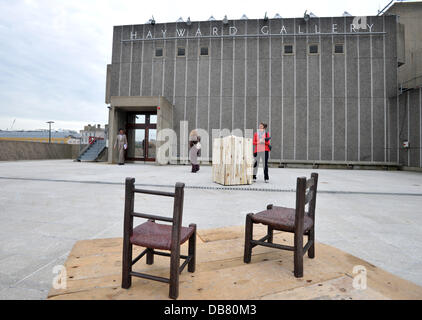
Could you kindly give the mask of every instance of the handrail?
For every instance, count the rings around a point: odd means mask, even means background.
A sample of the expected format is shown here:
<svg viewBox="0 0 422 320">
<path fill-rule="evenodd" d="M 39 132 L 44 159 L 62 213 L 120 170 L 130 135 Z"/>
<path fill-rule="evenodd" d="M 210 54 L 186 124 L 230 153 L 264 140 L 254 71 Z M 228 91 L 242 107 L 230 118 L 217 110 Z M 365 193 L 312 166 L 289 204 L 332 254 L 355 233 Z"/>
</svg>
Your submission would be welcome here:
<svg viewBox="0 0 422 320">
<path fill-rule="evenodd" d="M 88 143 L 84 148 L 80 151 L 78 156 L 77 159 L 80 159 L 83 154 L 93 145 Z"/>
</svg>

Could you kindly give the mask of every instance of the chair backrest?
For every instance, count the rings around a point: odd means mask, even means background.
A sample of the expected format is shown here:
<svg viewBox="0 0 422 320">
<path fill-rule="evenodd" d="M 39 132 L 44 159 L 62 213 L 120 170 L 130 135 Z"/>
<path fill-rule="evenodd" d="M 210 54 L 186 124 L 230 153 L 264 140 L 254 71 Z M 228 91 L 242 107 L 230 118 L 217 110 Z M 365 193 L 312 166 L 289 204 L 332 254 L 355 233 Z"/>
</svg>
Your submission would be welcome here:
<svg viewBox="0 0 422 320">
<path fill-rule="evenodd" d="M 303 222 L 305 211 L 305 206 L 308 205 L 307 215 L 314 220 L 315 218 L 315 211 L 317 190 L 318 180 L 318 173 L 312 173 L 310 179 L 306 179 L 306 177 L 301 177 L 297 178 L 296 199 L 296 211 L 295 222 L 296 226 L 303 226 Z"/>
<path fill-rule="evenodd" d="M 167 192 L 152 190 L 148 190 L 135 188 L 135 178 L 126 178 L 125 193 L 125 203 L 124 226 L 124 236 L 128 236 L 131 237 L 133 233 L 133 217 L 148 219 L 152 221 L 158 220 L 172 223 L 172 251 L 174 246 L 180 243 L 180 237 L 182 222 L 184 195 L 184 191 L 185 183 L 177 182 L 175 186 L 175 192 Z M 174 198 L 173 212 L 173 216 L 172 218 L 136 212 L 134 210 L 134 199 L 136 193 L 140 193 L 159 196 L 172 197 Z"/>
</svg>

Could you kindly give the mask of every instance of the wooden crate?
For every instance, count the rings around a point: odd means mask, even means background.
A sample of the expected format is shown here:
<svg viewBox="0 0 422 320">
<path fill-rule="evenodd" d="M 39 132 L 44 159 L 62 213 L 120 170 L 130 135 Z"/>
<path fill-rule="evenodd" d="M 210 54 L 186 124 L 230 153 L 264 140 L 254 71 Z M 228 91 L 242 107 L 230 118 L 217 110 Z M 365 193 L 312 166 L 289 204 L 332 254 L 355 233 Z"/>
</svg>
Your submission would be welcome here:
<svg viewBox="0 0 422 320">
<path fill-rule="evenodd" d="M 226 136 L 228 137 L 214 139 L 213 144 L 213 154 L 212 158 L 213 170 L 213 181 L 222 185 L 246 185 L 252 183 L 253 165 L 253 150 L 252 139 L 234 136 Z"/>
</svg>

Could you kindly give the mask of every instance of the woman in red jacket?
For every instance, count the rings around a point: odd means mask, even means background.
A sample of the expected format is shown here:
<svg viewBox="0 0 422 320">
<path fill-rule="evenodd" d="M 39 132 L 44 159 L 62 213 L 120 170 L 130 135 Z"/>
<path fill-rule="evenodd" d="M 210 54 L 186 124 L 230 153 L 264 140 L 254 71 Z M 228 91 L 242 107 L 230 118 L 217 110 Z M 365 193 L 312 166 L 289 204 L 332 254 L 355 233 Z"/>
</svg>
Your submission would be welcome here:
<svg viewBox="0 0 422 320">
<path fill-rule="evenodd" d="M 267 184 L 269 180 L 268 169 L 268 161 L 270 149 L 270 142 L 271 138 L 269 134 L 266 130 L 267 129 L 267 125 L 263 123 L 260 123 L 258 131 L 254 135 L 253 141 L 254 149 L 254 158 L 255 158 L 253 174 L 253 181 L 256 182 L 256 177 L 259 165 L 262 159 L 264 166 L 264 179 Z"/>
</svg>

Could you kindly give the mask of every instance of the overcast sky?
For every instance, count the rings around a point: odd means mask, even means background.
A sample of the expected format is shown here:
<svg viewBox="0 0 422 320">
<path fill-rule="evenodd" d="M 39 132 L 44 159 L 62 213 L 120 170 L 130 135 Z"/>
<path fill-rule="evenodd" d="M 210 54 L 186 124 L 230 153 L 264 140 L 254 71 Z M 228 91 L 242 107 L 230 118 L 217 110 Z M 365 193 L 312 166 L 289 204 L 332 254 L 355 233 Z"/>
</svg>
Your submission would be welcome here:
<svg viewBox="0 0 422 320">
<path fill-rule="evenodd" d="M 144 24 L 153 14 L 157 22 L 175 22 L 181 15 L 185 20 L 189 15 L 193 21 L 206 20 L 212 15 L 217 19 L 222 19 L 227 14 L 230 19 L 239 19 L 244 13 L 250 18 L 262 18 L 267 10 L 269 18 L 278 13 L 285 18 L 302 16 L 305 10 L 311 11 L 318 16 L 340 16 L 345 10 L 356 16 L 374 15 L 387 4 L 390 0 L 322 0 L 228 1 L 210 0 L 174 1 L 160 0 L 156 1 L 114 0 L 0 0 L 0 129 L 10 129 L 15 118 L 13 129 L 32 129 L 47 128 L 46 120 L 55 120 L 54 128 L 80 130 L 84 124 L 108 123 L 108 112 L 104 101 L 105 91 L 106 65 L 111 62 L 112 29 L 113 25 L 134 24 Z"/>
</svg>

